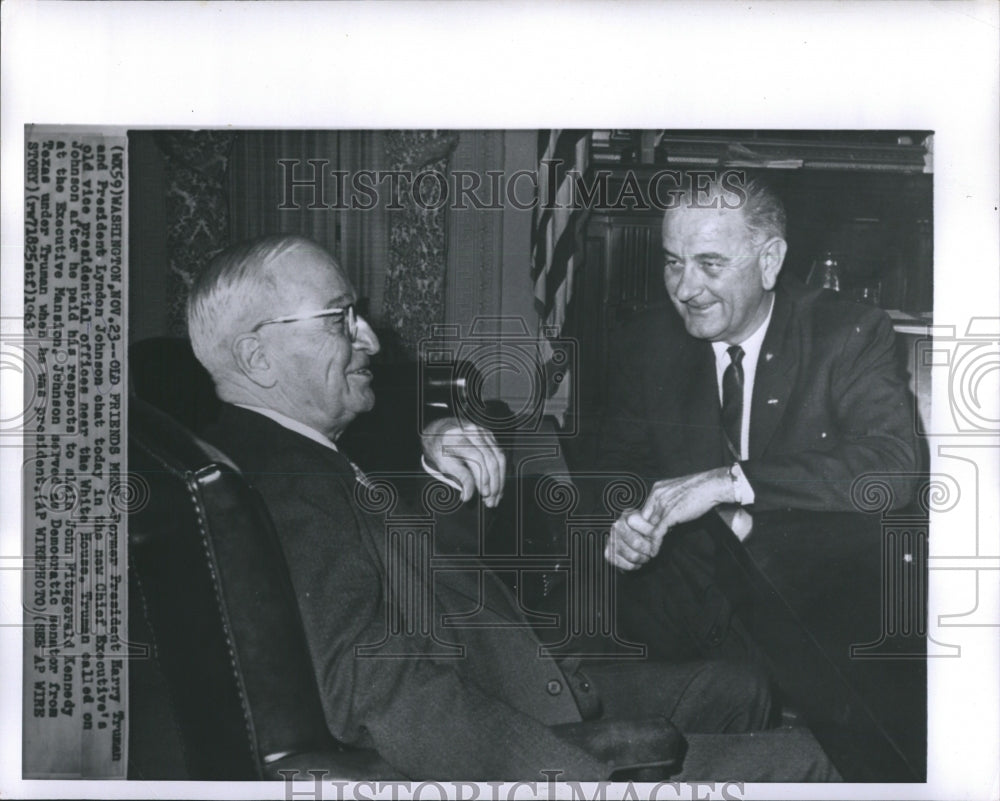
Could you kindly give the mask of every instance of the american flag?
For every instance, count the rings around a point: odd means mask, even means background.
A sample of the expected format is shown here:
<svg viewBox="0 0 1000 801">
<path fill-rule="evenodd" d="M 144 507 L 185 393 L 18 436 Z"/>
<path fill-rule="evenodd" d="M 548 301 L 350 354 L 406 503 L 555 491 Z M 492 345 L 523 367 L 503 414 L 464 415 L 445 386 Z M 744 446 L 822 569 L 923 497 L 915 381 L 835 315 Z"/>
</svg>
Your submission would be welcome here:
<svg viewBox="0 0 1000 801">
<path fill-rule="evenodd" d="M 589 160 L 589 130 L 545 130 L 538 133 L 538 197 L 534 212 L 531 249 L 532 253 L 531 276 L 539 322 L 538 342 L 540 359 L 545 368 L 546 384 L 546 414 L 553 414 L 562 424 L 570 403 L 568 373 L 569 365 L 564 351 L 553 347 L 552 340 L 561 336 L 572 293 L 578 242 L 588 211 L 575 205 L 575 176 L 584 176 Z"/>
</svg>

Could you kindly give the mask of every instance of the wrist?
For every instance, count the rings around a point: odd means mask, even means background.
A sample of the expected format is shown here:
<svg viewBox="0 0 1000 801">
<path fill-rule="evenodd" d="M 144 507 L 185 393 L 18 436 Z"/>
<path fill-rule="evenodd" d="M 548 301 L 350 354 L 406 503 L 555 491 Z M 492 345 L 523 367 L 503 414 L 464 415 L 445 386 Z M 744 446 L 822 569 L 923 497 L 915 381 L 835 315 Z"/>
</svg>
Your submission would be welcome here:
<svg viewBox="0 0 1000 801">
<path fill-rule="evenodd" d="M 737 480 L 734 476 L 731 466 L 717 468 L 718 503 L 727 504 L 738 503 L 738 491 Z"/>
<path fill-rule="evenodd" d="M 729 468 L 729 474 L 732 480 L 734 496 L 734 502 L 743 505 L 753 504 L 755 500 L 755 493 L 744 472 L 741 464 L 737 461 L 732 464 Z"/>
</svg>

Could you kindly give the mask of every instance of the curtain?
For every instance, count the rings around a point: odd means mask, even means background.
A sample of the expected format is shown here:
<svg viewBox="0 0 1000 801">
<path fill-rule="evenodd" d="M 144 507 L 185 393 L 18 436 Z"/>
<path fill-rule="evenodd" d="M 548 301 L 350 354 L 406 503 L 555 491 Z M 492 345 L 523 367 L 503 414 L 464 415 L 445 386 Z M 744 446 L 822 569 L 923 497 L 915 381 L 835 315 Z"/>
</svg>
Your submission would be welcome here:
<svg viewBox="0 0 1000 801">
<path fill-rule="evenodd" d="M 344 209 L 335 170 L 352 176 L 360 170 L 381 169 L 382 153 L 381 134 L 377 132 L 345 131 L 247 131 L 238 134 L 230 166 L 229 201 L 233 242 L 276 233 L 296 233 L 314 240 L 334 255 L 362 298 L 366 299 L 368 315 L 378 321 L 382 316 L 382 288 L 385 271 L 385 227 L 384 212 L 379 205 L 370 210 Z"/>
</svg>

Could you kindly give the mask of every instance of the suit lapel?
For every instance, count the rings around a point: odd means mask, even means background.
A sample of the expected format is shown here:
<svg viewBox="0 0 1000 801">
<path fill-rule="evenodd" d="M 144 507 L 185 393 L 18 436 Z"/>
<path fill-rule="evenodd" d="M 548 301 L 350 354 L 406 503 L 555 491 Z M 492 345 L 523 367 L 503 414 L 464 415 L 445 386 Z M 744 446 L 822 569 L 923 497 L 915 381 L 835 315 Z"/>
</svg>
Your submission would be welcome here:
<svg viewBox="0 0 1000 801">
<path fill-rule="evenodd" d="M 358 489 L 351 461 L 341 451 L 328 448 L 257 413 L 226 404 L 221 415 L 223 424 L 232 427 L 235 432 L 242 432 L 236 441 L 244 441 L 261 450 L 290 448 L 310 454 L 329 466 L 329 478 L 331 482 L 341 482 L 352 498 L 351 507 L 371 551 L 385 569 L 388 562 L 385 524 L 396 518 L 400 521 L 422 519 L 426 515 L 413 513 L 405 502 L 400 501 L 384 516 L 364 511 L 359 505 L 355 493 Z M 435 572 L 430 591 L 434 591 L 433 583 L 439 583 L 478 604 L 485 606 L 497 616 L 526 626 L 516 607 L 516 602 L 499 579 L 490 573 L 484 573 L 473 566 L 463 570 Z M 431 580 L 424 570 L 400 553 L 397 558 L 405 558 L 414 580 L 422 582 Z M 246 431 L 254 431 L 254 436 L 246 437 Z M 433 524 L 433 518 L 428 518 L 427 522 Z"/>
<path fill-rule="evenodd" d="M 751 458 L 759 458 L 766 450 L 778 427 L 787 407 L 794 384 L 792 378 L 797 368 L 800 356 L 791 323 L 792 300 L 785 291 L 777 290 L 771 321 L 763 343 L 757 364 L 751 406 L 749 447 Z"/>
</svg>

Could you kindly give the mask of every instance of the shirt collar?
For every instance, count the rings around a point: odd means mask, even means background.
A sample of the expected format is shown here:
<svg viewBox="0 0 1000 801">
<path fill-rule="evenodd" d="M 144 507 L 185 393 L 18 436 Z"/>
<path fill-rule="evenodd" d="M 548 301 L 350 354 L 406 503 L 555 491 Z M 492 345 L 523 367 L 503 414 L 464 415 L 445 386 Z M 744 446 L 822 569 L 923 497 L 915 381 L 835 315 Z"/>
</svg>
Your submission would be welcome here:
<svg viewBox="0 0 1000 801">
<path fill-rule="evenodd" d="M 262 415 L 268 418 L 289 430 L 302 435 L 328 448 L 339 452 L 334 442 L 317 430 L 279 412 L 268 408 L 242 403 L 235 403 L 234 405 Z"/>
<path fill-rule="evenodd" d="M 755 363 L 761 349 L 774 310 L 774 295 L 773 291 L 770 295 L 770 306 L 766 318 L 754 332 L 742 342 L 738 343 L 744 351 L 744 362 Z M 716 359 L 720 359 L 726 354 L 731 343 L 723 342 L 711 342 Z"/>
</svg>

